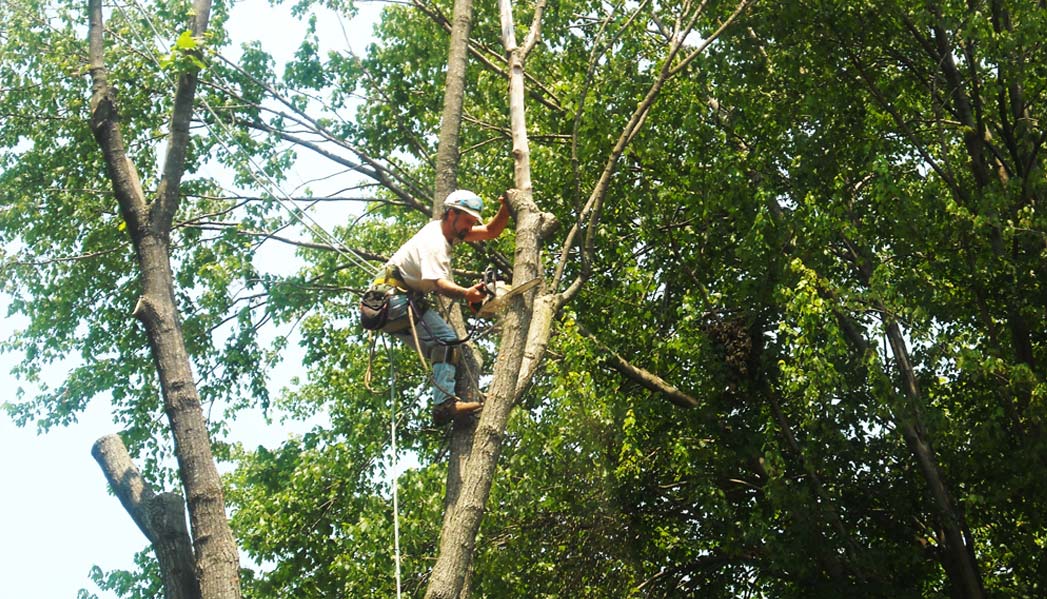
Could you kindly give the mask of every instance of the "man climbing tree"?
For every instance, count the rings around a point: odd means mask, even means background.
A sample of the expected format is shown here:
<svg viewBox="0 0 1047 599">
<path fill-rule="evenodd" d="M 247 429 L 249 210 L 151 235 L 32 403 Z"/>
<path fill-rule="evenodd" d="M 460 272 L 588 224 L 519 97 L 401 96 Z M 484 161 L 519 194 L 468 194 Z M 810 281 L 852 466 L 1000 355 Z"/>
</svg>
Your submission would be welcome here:
<svg viewBox="0 0 1047 599">
<path fill-rule="evenodd" d="M 454 299 L 462 299 L 471 305 L 482 303 L 487 293 L 483 281 L 466 288 L 454 283 L 450 267 L 453 246 L 463 241 L 483 241 L 497 238 L 506 227 L 510 214 L 505 195 L 499 197 L 500 205 L 498 213 L 485 224 L 481 224 L 483 201 L 477 194 L 466 190 L 458 190 L 448 195 L 444 202 L 445 210 L 441 219 L 429 222 L 394 254 L 361 303 L 364 326 L 392 334 L 428 358 L 432 366 L 432 411 L 434 422 L 445 425 L 452 417 L 472 414 L 483 406 L 474 381 L 466 398 L 454 394 L 459 338 L 451 327 L 424 299 L 424 294 L 432 292 Z"/>
</svg>

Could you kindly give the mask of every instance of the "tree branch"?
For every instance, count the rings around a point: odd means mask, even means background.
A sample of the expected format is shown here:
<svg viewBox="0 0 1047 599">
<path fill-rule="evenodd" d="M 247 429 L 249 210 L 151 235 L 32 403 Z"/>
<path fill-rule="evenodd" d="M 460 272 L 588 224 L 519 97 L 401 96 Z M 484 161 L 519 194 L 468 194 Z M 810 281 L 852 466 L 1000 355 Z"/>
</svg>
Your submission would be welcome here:
<svg viewBox="0 0 1047 599">
<path fill-rule="evenodd" d="M 690 34 L 704 5 L 692 14 L 686 25 L 675 30 L 658 74 L 620 134 L 606 162 L 602 173 L 591 193 L 589 199 L 568 235 L 560 261 L 566 260 L 576 235 L 584 224 L 586 231 L 581 250 L 583 267 L 575 279 L 562 294 L 564 302 L 570 301 L 580 290 L 590 274 L 590 264 L 594 249 L 595 237 L 604 202 L 611 180 L 617 169 L 617 162 L 630 142 L 635 138 L 664 86 L 678 70 L 674 69 L 673 62 L 682 49 L 684 41 Z M 741 0 L 738 10 L 729 18 L 730 23 L 751 0 Z M 713 35 L 719 36 L 725 28 L 722 25 Z M 698 55 L 693 51 L 687 58 L 688 62 Z M 704 51 L 709 45 L 700 46 L 699 51 Z M 559 267 L 556 272 L 563 272 Z"/>
<path fill-rule="evenodd" d="M 153 546 L 162 572 L 166 599 L 199 599 L 201 595 L 196 579 L 192 547 L 186 525 L 183 498 L 175 493 L 155 493 L 146 483 L 132 462 L 119 435 L 109 435 L 98 439 L 92 449 L 92 454 L 102 470 L 110 486 L 130 516 Z"/>
<path fill-rule="evenodd" d="M 157 192 L 157 199 L 152 209 L 153 224 L 159 231 L 167 231 L 179 205 L 180 195 L 180 184 L 185 168 L 185 160 L 190 139 L 189 130 L 193 114 L 193 104 L 196 90 L 198 68 L 188 67 L 179 76 L 176 90 L 163 173 Z M 207 29 L 211 6 L 211 0 L 195 0 L 193 7 L 192 37 L 199 43 L 203 44 L 203 34 Z M 198 48 L 187 53 L 198 61 L 201 53 Z"/>
<path fill-rule="evenodd" d="M 468 46 L 470 56 L 490 71 L 507 79 L 508 75 L 505 69 L 497 64 L 494 60 L 499 60 L 503 57 L 495 50 L 471 40 Z M 564 109 L 555 93 L 546 85 L 529 74 L 524 73 L 529 89 L 540 89 L 542 94 L 532 93 L 530 97 L 534 99 L 551 110 L 562 113 Z M 426 14 L 429 18 L 449 32 L 451 28 L 451 23 L 443 13 L 436 7 L 424 4 L 419 0 L 413 0 L 414 6 Z"/>
<path fill-rule="evenodd" d="M 370 252 L 350 248 L 344 245 L 337 247 L 331 244 L 303 241 L 277 235 L 271 232 L 252 230 L 239 228 L 239 223 L 230 223 L 218 221 L 206 222 L 188 221 L 179 225 L 189 228 L 214 231 L 234 229 L 238 234 L 250 237 L 269 239 L 297 247 L 325 251 L 343 251 L 350 252 L 381 264 L 388 260 L 388 256 L 384 256 Z"/>
<path fill-rule="evenodd" d="M 535 47 L 540 36 L 541 22 L 546 4 L 546 0 L 538 0 L 535 6 L 535 11 L 530 30 L 525 38 L 521 53 L 521 59 L 525 60 L 530 51 Z"/>
<path fill-rule="evenodd" d="M 662 395 L 672 403 L 680 407 L 689 408 L 694 408 L 702 405 L 700 400 L 682 391 L 659 376 L 633 364 L 611 349 L 579 323 L 578 326 L 579 331 L 599 348 L 605 355 L 607 363 L 627 378 L 639 384 L 646 389 Z"/>
</svg>

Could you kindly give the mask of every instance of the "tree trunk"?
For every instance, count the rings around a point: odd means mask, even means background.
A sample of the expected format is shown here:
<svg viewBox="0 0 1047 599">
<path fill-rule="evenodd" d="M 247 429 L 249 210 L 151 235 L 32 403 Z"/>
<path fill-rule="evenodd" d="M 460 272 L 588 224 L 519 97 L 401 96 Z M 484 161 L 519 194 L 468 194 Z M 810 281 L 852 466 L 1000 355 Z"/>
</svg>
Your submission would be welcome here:
<svg viewBox="0 0 1047 599">
<path fill-rule="evenodd" d="M 974 553 L 973 540 L 968 533 L 964 518 L 946 484 L 935 454 L 917 417 L 898 415 L 897 419 L 904 438 L 914 455 L 927 483 L 937 509 L 946 544 L 945 551 L 953 584 L 962 591 L 962 596 L 974 599 L 984 597 L 985 593 L 979 568 Z M 909 357 L 909 353 L 898 324 L 892 321 L 885 326 L 897 367 L 903 378 L 905 392 L 913 406 L 919 406 L 920 391 Z"/>
<path fill-rule="evenodd" d="M 124 507 L 154 548 L 161 573 L 166 599 L 199 599 L 201 595 L 196 576 L 191 542 L 185 521 L 184 500 L 180 495 L 173 493 L 156 494 L 145 482 L 133 464 L 120 437 L 116 435 L 109 435 L 98 440 L 92 449 L 92 454 L 102 469 L 110 485 Z"/>
<path fill-rule="evenodd" d="M 979 599 L 985 596 L 980 573 L 974 553 L 973 540 L 968 533 L 964 518 L 948 488 L 932 446 L 919 423 L 918 412 L 919 390 L 900 331 L 894 322 L 885 325 L 903 383 L 905 398 L 895 398 L 891 400 L 890 412 L 917 464 L 930 492 L 933 509 L 942 532 L 942 564 L 956 594 L 969 599 Z M 836 315 L 847 340 L 862 359 L 874 352 L 856 324 L 838 310 Z"/>
<path fill-rule="evenodd" d="M 486 404 L 475 431 L 470 456 L 464 468 L 456 508 L 445 514 L 437 556 L 426 594 L 427 599 L 453 599 L 459 596 L 472 563 L 476 538 L 490 491 L 509 414 L 516 401 L 527 388 L 541 361 L 551 335 L 554 316 L 584 282 L 583 276 L 562 294 L 544 287 L 513 300 L 504 316 L 502 337 Z M 545 0 L 536 0 L 532 25 L 522 46 L 517 46 L 511 0 L 499 0 L 502 37 L 508 64 L 510 121 L 515 188 L 507 195 L 516 225 L 516 243 L 512 282 L 520 284 L 542 275 L 540 246 L 557 224 L 554 215 L 542 212 L 533 200 L 530 158 L 524 103 L 524 62 L 538 40 Z M 626 126 L 607 161 L 604 172 L 579 220 L 595 226 L 601 203 L 621 152 L 634 138 L 665 82 L 708 46 L 747 5 L 748 0 L 742 0 L 733 14 L 691 54 L 674 68 L 673 62 L 703 7 L 690 8 L 690 17 L 670 43 L 663 68 Z"/>
<path fill-rule="evenodd" d="M 169 254 L 169 241 L 172 219 L 178 208 L 180 181 L 183 173 L 196 80 L 195 72 L 183 73 L 178 80 L 166 159 L 156 199 L 147 204 L 133 164 L 126 154 L 119 126 L 114 92 L 109 84 L 103 58 L 104 51 L 101 0 L 90 0 L 90 53 L 93 94 L 91 128 L 105 156 L 108 173 L 137 256 L 142 294 L 133 313 L 145 326 L 161 386 L 165 410 L 173 435 L 180 476 L 186 494 L 195 554 L 196 574 L 202 599 L 240 599 L 238 550 L 226 517 L 222 489 L 181 328 L 175 297 Z M 206 30 L 210 12 L 210 0 L 198 0 L 194 6 L 193 34 L 199 39 Z"/>
<path fill-rule="evenodd" d="M 444 517 L 437 558 L 426 594 L 427 598 L 454 599 L 463 592 L 466 577 L 471 568 L 476 539 L 493 479 L 508 417 L 516 399 L 524 353 L 530 337 L 531 309 L 524 304 L 524 298 L 518 298 L 508 309 L 490 391 L 472 440 L 471 452 L 462 472 L 461 485 L 456 504 Z M 511 31 L 512 21 L 509 1 L 503 0 L 501 4 L 503 31 L 510 62 L 510 116 L 513 138 L 513 154 L 515 161 L 515 189 L 508 199 L 515 215 L 516 228 L 516 256 L 512 280 L 518 284 L 541 275 L 539 252 L 541 233 L 546 230 L 545 217 L 532 200 L 529 154 L 523 106 L 523 52 L 517 48 Z M 547 337 L 549 329 L 543 326 L 543 332 Z"/>
<path fill-rule="evenodd" d="M 443 211 L 442 204 L 447 195 L 457 187 L 457 170 L 460 153 L 459 140 L 463 110 L 468 48 L 468 40 L 471 30 L 472 0 L 455 0 L 453 11 L 448 63 L 444 93 L 444 103 L 438 142 L 435 171 L 434 218 L 440 216 Z"/>
<path fill-rule="evenodd" d="M 471 28 L 472 0 L 456 0 L 454 4 L 444 96 L 444 102 L 437 151 L 432 216 L 438 219 L 444 212 L 443 202 L 447 195 L 457 188 L 457 171 L 460 152 L 460 133 L 463 111 L 468 51 L 468 40 Z M 461 489 L 463 473 L 470 454 L 476 423 L 472 418 L 453 421 L 449 447 L 448 468 L 445 488 L 444 523 L 455 510 Z M 459 346 L 460 363 L 456 373 L 455 391 L 460 396 L 466 396 L 470 390 L 478 390 L 482 362 L 469 343 Z M 464 318 L 454 302 L 444 302 L 450 317 L 449 322 L 461 336 L 466 329 Z M 467 581 L 461 587 L 460 599 L 465 599 L 470 595 Z M 467 580 L 471 572 L 469 567 L 464 574 Z"/>
</svg>

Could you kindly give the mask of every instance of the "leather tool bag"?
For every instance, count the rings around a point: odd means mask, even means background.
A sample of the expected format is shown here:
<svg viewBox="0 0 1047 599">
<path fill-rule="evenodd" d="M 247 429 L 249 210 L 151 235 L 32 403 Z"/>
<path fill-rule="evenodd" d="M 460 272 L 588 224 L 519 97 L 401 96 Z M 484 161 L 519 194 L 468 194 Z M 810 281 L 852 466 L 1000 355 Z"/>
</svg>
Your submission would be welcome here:
<svg viewBox="0 0 1047 599">
<path fill-rule="evenodd" d="M 359 307 L 361 326 L 367 330 L 379 330 L 383 328 L 388 321 L 389 303 L 389 297 L 388 293 L 378 290 L 369 290 L 362 296 Z"/>
</svg>

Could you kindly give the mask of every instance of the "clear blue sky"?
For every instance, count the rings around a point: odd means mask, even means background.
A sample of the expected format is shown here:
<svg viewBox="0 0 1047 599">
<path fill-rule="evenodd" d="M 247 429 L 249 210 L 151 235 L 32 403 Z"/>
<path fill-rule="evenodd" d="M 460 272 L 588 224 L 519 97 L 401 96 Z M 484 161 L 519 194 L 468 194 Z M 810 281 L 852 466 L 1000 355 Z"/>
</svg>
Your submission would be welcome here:
<svg viewBox="0 0 1047 599">
<path fill-rule="evenodd" d="M 2 594 L 5 599 L 74 599 L 81 588 L 97 591 L 87 576 L 93 564 L 107 570 L 131 568 L 133 555 L 145 547 L 146 542 L 115 497 L 109 494 L 105 479 L 90 454 L 91 445 L 99 437 L 114 432 L 106 404 L 95 401 L 77 424 L 37 436 L 35 427 L 17 428 L 6 415 L 0 417 L 0 479 L 3 489 L 0 499 L 0 560 L 3 572 Z M 0 363 L 0 386 L 10 395 L 17 385 L 8 374 L 12 360 L 5 356 Z M 5 321 L 0 332 L 5 337 L 10 333 L 9 323 Z"/>
<path fill-rule="evenodd" d="M 107 402 L 102 398 L 94 401 L 76 423 L 38 436 L 34 425 L 19 429 L 6 415 L 0 412 L 0 575 L 0 599 L 74 599 L 82 587 L 104 599 L 111 599 L 115 596 L 100 592 L 88 578 L 93 564 L 107 570 L 132 568 L 134 554 L 146 547 L 147 541 L 112 494 L 90 452 L 94 440 L 117 431 L 111 421 Z M 231 16 L 233 40 L 258 40 L 277 57 L 278 64 L 292 53 L 299 40 L 286 9 L 272 9 L 265 0 L 245 0 Z M 319 19 L 320 36 L 341 49 L 351 39 L 353 51 L 362 53 L 370 39 L 371 28 L 383 3 L 362 3 L 360 16 L 344 34 L 335 19 Z M 287 438 L 290 429 L 264 425 L 258 418 L 237 419 L 238 438 L 247 442 L 273 445 Z M 0 354 L 0 388 L 6 389 L 0 403 L 13 399 L 18 383 L 9 373 L 19 356 Z M 17 319 L 7 319 L 7 298 L 0 296 L 0 338 L 7 338 L 20 324 Z M 65 375 L 61 366 L 46 375 L 55 384 Z M 281 373 L 272 386 L 276 387 L 292 373 Z M 313 178 L 300 170 L 298 179 L 304 181 Z"/>
</svg>

